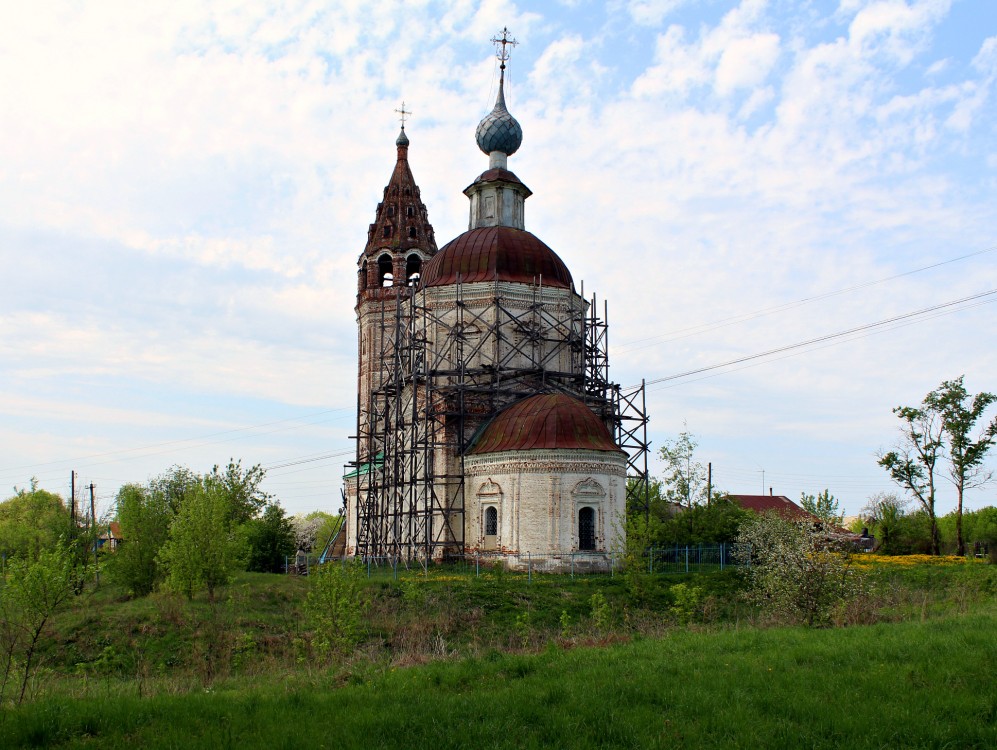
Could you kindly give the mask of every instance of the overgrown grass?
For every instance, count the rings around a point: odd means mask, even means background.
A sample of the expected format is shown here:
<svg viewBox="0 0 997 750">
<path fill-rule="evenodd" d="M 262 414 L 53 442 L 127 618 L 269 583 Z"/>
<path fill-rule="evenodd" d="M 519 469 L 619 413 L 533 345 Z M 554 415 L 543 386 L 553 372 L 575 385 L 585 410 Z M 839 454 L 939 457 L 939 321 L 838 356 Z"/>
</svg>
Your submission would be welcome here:
<svg viewBox="0 0 997 750">
<path fill-rule="evenodd" d="M 676 629 L 661 639 L 642 639 L 605 648 L 551 649 L 535 654 L 504 654 L 493 650 L 483 657 L 402 670 L 382 664 L 359 663 L 347 670 L 324 670 L 259 682 L 241 678 L 221 682 L 211 689 L 179 696 L 161 695 L 144 699 L 114 691 L 99 702 L 50 697 L 5 714 L 0 725 L 0 745 L 7 747 L 357 747 L 508 748 L 563 747 L 899 748 L 932 747 L 985 748 L 997 746 L 997 686 L 991 677 L 997 669 L 997 606 L 979 603 L 972 615 L 953 612 L 937 619 L 818 631 L 797 628 L 733 629 L 704 632 Z"/>
<path fill-rule="evenodd" d="M 650 577 L 637 603 L 622 577 L 527 576 L 494 570 L 479 577 L 453 570 L 403 571 L 364 582 L 371 607 L 357 650 L 346 654 L 316 648 L 303 603 L 309 579 L 242 573 L 213 604 L 159 593 L 131 601 L 110 585 L 88 593 L 55 620 L 28 706 L 0 709 L 0 746 L 82 746 L 354 746 L 527 747 L 562 744 L 565 736 L 581 747 L 722 745 L 733 747 L 996 747 L 997 688 L 991 676 L 997 666 L 997 566 L 953 560 L 916 565 L 861 557 L 870 595 L 835 617 L 837 624 L 874 623 L 868 626 L 816 631 L 770 627 L 775 623 L 740 597 L 743 580 L 737 572 Z"/>
</svg>

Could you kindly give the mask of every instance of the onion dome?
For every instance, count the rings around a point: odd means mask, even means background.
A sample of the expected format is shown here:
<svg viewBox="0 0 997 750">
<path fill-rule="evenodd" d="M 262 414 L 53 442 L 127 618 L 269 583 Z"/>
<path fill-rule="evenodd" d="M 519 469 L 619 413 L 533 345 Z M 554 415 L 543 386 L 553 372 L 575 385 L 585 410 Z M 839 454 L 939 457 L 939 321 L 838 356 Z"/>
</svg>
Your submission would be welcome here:
<svg viewBox="0 0 997 750">
<path fill-rule="evenodd" d="M 396 146 L 402 146 L 407 147 L 410 143 L 408 138 L 405 132 L 404 125 L 402 125 L 400 133 L 396 141 Z"/>
<path fill-rule="evenodd" d="M 568 289 L 572 288 L 572 277 L 567 267 L 557 254 L 535 236 L 527 231 L 507 226 L 490 226 L 472 229 L 459 236 L 446 245 L 424 266 L 421 280 L 424 287 L 463 283 L 502 281 L 529 283 L 541 283 L 545 286 Z"/>
<path fill-rule="evenodd" d="M 538 394 L 514 403 L 495 416 L 480 433 L 469 451 L 470 455 L 515 450 L 548 449 L 573 449 L 615 452 L 621 452 L 604 423 L 580 400 L 564 394 Z"/>
<path fill-rule="evenodd" d="M 522 142 L 523 134 L 520 124 L 507 110 L 504 95 L 504 75 L 500 80 L 498 94 L 494 108 L 479 124 L 476 131 L 476 142 L 483 153 L 488 154 L 496 152 L 512 155 L 518 150 Z"/>
</svg>

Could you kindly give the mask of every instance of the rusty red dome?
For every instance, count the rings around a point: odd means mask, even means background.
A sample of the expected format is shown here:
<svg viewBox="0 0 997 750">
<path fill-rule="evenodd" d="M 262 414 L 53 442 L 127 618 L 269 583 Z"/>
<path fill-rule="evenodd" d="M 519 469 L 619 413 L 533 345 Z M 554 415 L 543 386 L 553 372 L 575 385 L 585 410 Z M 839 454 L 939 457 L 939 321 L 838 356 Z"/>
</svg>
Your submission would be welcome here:
<svg viewBox="0 0 997 750">
<path fill-rule="evenodd" d="M 572 276 L 558 255 L 530 232 L 506 226 L 493 226 L 473 229 L 462 234 L 443 247 L 424 267 L 421 282 L 424 287 L 454 284 L 459 280 L 463 283 L 494 281 L 507 281 L 529 283 L 542 282 L 544 286 L 568 289 L 572 288 Z"/>
<path fill-rule="evenodd" d="M 514 403 L 495 416 L 481 432 L 469 451 L 470 455 L 512 450 L 551 449 L 575 449 L 620 452 L 605 424 L 580 400 L 563 394 L 538 394 Z"/>
</svg>

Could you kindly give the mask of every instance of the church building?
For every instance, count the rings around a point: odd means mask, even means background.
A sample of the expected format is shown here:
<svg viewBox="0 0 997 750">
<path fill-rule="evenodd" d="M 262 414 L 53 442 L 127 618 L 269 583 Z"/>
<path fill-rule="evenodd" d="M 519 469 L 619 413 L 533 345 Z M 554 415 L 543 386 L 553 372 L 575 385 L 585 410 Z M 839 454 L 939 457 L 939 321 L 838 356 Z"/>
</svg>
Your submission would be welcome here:
<svg viewBox="0 0 997 750">
<path fill-rule="evenodd" d="M 469 201 L 469 229 L 439 249 L 408 160 L 410 141 L 404 123 L 396 142 L 396 161 L 358 262 L 358 349 L 357 454 L 345 477 L 345 551 L 347 555 L 435 560 L 470 554 L 500 555 L 514 568 L 527 559 L 548 559 L 553 570 L 566 555 L 583 556 L 595 567 L 607 564 L 611 550 L 622 540 L 624 512 L 640 498 L 647 475 L 646 419 L 642 386 L 624 389 L 608 380 L 608 328 L 594 296 L 587 300 L 558 254 L 526 229 L 525 204 L 532 192 L 509 167 L 509 159 L 521 146 L 524 132 L 505 102 L 505 73 L 511 41 L 505 29 L 496 42 L 501 74 L 495 106 L 477 126 L 476 143 L 487 158 L 487 168 L 463 191 Z"/>
</svg>

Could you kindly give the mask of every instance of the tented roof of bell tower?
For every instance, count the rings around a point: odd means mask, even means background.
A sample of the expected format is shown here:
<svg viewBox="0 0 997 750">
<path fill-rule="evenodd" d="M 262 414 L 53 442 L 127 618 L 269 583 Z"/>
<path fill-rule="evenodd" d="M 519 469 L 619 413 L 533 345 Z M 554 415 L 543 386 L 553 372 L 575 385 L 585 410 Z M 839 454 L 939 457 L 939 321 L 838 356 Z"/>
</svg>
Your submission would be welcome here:
<svg viewBox="0 0 997 750">
<path fill-rule="evenodd" d="M 415 249 L 423 251 L 428 257 L 437 251 L 433 227 L 429 222 L 426 206 L 421 200 L 420 190 L 414 179 L 408 160 L 409 139 L 403 125 L 396 141 L 397 161 L 388 183 L 384 189 L 383 200 L 377 207 L 375 221 L 370 225 L 364 254 L 368 256 L 377 254 L 385 249 L 405 251 Z"/>
</svg>

